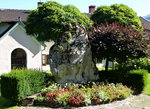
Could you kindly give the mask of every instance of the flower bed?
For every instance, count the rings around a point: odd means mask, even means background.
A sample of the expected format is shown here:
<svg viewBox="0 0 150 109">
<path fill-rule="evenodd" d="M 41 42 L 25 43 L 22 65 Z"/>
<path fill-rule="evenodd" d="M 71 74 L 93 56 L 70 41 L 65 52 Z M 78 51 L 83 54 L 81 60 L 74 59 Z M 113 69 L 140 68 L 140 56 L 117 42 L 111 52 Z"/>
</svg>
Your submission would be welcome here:
<svg viewBox="0 0 150 109">
<path fill-rule="evenodd" d="M 133 92 L 128 87 L 124 86 L 121 84 L 111 84 L 103 85 L 92 83 L 91 83 L 83 85 L 84 84 L 68 84 L 64 85 L 54 84 L 52 85 L 48 88 L 41 91 L 41 96 L 38 96 L 34 101 L 34 105 L 38 105 L 54 107 L 72 106 L 75 107 L 92 105 L 96 105 L 106 103 L 111 102 L 115 100 L 118 100 L 127 98 Z"/>
</svg>

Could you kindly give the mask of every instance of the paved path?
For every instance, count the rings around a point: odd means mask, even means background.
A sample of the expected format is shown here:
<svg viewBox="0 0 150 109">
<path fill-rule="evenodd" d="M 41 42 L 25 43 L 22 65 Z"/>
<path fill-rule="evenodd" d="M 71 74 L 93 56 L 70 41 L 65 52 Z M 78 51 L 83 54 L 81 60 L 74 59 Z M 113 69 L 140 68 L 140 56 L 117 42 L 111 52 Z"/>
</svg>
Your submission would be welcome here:
<svg viewBox="0 0 150 109">
<path fill-rule="evenodd" d="M 94 106 L 81 107 L 77 108 L 70 108 L 73 109 L 150 109 L 150 96 L 141 94 L 137 96 L 132 96 L 124 100 L 112 102 L 112 103 L 100 105 Z M 20 109 L 50 109 L 52 108 L 33 107 L 20 107 Z M 68 108 L 63 108 L 66 109 Z"/>
</svg>

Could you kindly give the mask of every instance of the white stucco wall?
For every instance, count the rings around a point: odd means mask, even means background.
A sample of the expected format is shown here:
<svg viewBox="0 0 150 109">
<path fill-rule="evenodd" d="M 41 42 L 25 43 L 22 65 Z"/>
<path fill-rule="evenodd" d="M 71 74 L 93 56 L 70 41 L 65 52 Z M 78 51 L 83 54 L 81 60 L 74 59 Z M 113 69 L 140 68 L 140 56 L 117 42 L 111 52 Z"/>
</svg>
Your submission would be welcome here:
<svg viewBox="0 0 150 109">
<path fill-rule="evenodd" d="M 0 74 L 9 72 L 10 70 L 11 72 L 11 55 L 12 51 L 18 48 L 19 48 L 23 49 L 26 53 L 27 57 L 27 68 L 30 69 L 39 69 L 41 70 L 42 63 L 41 58 L 41 45 L 35 40 L 26 34 L 26 33 L 23 27 L 19 25 L 17 25 L 14 29 L 7 34 L 1 38 L 0 39 Z"/>
<path fill-rule="evenodd" d="M 43 47 L 42 54 L 44 54 L 49 55 L 49 51 L 52 46 L 54 43 L 53 41 L 48 41 L 50 42 L 44 42 L 45 46 L 46 45 L 44 49 Z M 43 71 L 50 71 L 50 65 L 48 63 L 47 65 L 43 65 L 42 68 Z"/>
</svg>

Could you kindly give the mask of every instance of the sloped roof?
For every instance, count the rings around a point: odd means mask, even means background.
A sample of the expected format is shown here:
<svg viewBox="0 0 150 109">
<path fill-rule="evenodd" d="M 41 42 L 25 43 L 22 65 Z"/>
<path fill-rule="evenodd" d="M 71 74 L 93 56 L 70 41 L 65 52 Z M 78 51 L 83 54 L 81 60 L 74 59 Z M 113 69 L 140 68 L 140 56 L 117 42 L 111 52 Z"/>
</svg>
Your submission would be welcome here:
<svg viewBox="0 0 150 109">
<path fill-rule="evenodd" d="M 6 28 L 6 30 L 2 31 L 4 32 L 0 34 L 0 38 L 12 28 L 16 23 L 15 22 L 12 22 L 8 24 L 10 25 Z"/>
<path fill-rule="evenodd" d="M 0 23 L 3 22 L 15 22 L 19 21 L 19 18 L 21 18 L 21 21 L 24 22 L 27 20 L 27 16 L 29 15 L 29 10 L 17 10 L 13 9 L 15 10 L 11 9 L 6 9 L 2 10 L 1 8 L 0 13 Z"/>
<path fill-rule="evenodd" d="M 142 17 L 140 17 L 141 22 L 144 29 L 149 30 L 150 30 L 150 21 L 149 21 L 146 19 Z"/>
<path fill-rule="evenodd" d="M 19 21 L 19 19 L 20 17 L 22 22 L 26 22 L 27 18 L 27 17 L 29 14 L 30 10 L 24 10 L 10 9 L 0 9 L 0 23 L 5 22 L 15 22 Z M 140 17 L 141 23 L 142 21 L 143 28 L 148 29 L 146 30 L 150 30 L 150 21 L 149 21 L 142 17 Z M 88 16 L 89 17 L 91 17 L 91 13 L 82 13 Z"/>
<path fill-rule="evenodd" d="M 9 29 L 6 30 L 8 31 L 5 31 L 1 37 L 0 38 L 1 38 L 0 40 L 0 42 L 2 38 L 10 36 L 8 35 L 7 34 L 12 31 L 18 26 L 24 27 L 25 26 L 24 23 L 23 23 L 19 21 L 17 22 L 11 22 L 11 26 L 10 24 Z M 46 46 L 44 44 L 39 41 L 34 37 L 29 37 L 32 39 L 38 44 L 44 46 Z M 25 30 L 24 29 L 20 29 L 23 30 L 25 33 Z"/>
</svg>

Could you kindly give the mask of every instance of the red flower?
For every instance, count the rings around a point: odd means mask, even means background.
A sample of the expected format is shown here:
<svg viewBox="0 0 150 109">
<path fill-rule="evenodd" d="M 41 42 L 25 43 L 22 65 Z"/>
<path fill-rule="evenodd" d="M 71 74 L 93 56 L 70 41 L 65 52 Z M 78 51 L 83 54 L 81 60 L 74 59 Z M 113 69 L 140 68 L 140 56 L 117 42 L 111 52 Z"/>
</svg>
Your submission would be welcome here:
<svg viewBox="0 0 150 109">
<path fill-rule="evenodd" d="M 82 105 L 84 98 L 81 92 L 77 91 L 78 90 L 75 90 L 71 91 L 71 96 L 69 100 L 69 104 L 73 106 L 78 106 Z"/>
<path fill-rule="evenodd" d="M 95 97 L 95 98 L 92 99 L 91 102 L 93 105 L 96 105 L 101 103 L 101 100 Z"/>
</svg>

